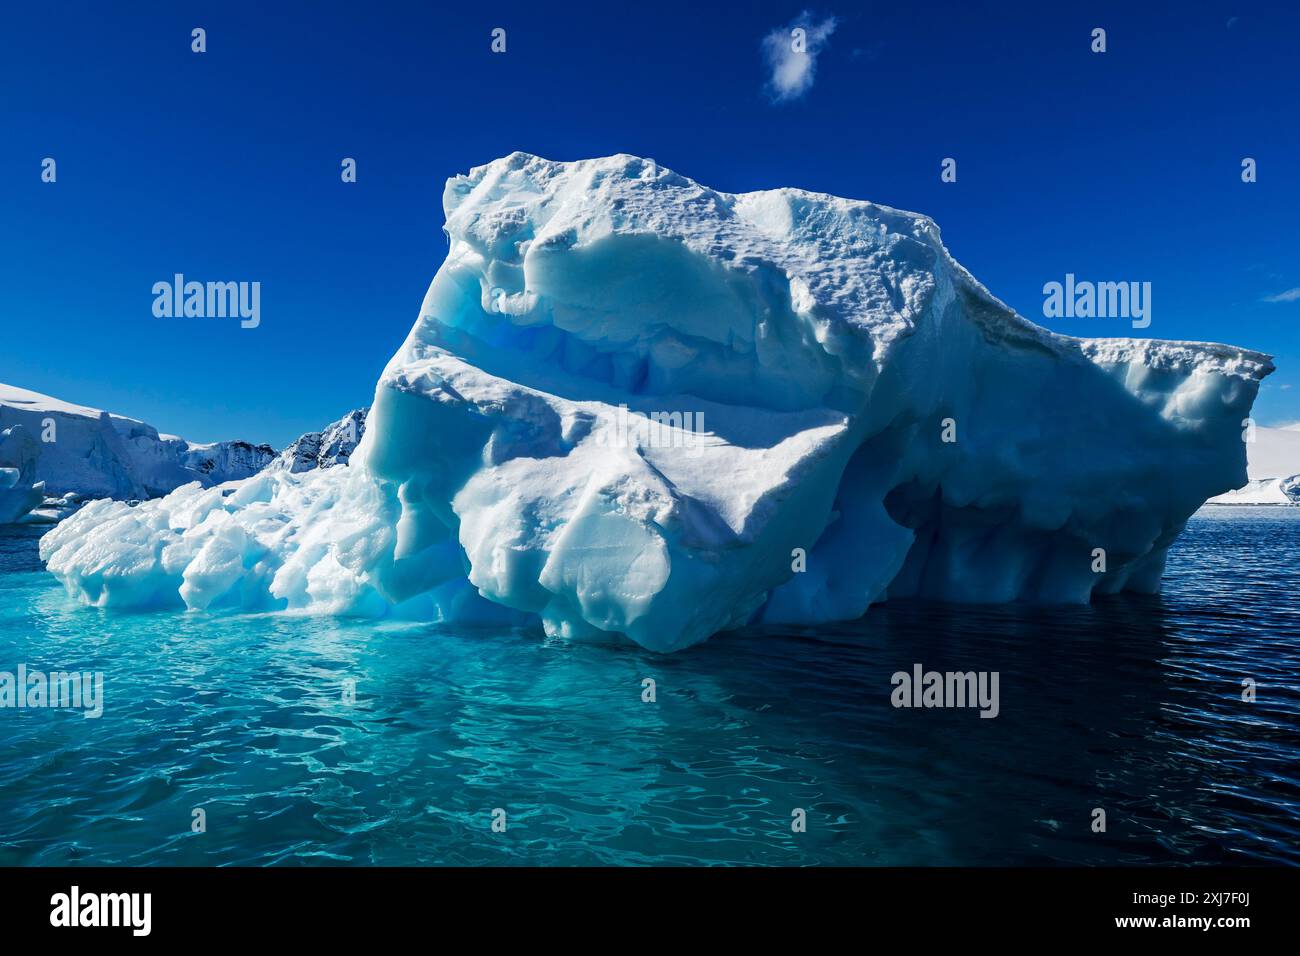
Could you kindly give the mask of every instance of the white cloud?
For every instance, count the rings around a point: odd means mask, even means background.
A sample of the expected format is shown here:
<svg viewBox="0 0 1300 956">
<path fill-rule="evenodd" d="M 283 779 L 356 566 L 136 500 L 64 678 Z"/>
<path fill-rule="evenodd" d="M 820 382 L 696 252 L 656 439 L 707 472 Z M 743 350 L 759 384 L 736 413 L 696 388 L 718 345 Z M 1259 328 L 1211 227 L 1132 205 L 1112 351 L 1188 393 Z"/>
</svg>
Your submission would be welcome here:
<svg viewBox="0 0 1300 956">
<path fill-rule="evenodd" d="M 1263 301 L 1273 303 L 1300 301 L 1300 287 L 1295 287 L 1274 295 L 1264 297 Z"/>
<path fill-rule="evenodd" d="M 770 74 L 766 86 L 767 91 L 774 101 L 783 102 L 797 99 L 807 93 L 814 83 L 817 58 L 838 25 L 837 19 L 831 15 L 817 22 L 809 12 L 804 11 L 786 26 L 774 29 L 763 40 L 761 46 Z"/>
</svg>

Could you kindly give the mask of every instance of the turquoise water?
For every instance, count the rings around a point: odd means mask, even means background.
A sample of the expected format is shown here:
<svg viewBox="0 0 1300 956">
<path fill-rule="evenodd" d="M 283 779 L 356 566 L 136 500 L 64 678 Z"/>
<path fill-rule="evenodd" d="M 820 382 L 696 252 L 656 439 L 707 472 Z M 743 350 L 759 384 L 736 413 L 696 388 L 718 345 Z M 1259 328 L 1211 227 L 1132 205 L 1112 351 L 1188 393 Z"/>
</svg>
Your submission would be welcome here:
<svg viewBox="0 0 1300 956">
<path fill-rule="evenodd" d="M 851 624 L 805 632 L 736 632 L 667 658 L 632 648 L 548 642 L 539 633 L 234 614 L 122 614 L 77 607 L 39 566 L 33 529 L 0 529 L 0 669 L 103 671 L 105 704 L 98 720 L 67 709 L 0 710 L 0 864 L 962 864 L 1300 861 L 1300 509 L 1216 508 L 1195 516 L 1172 555 L 1162 598 L 1119 597 L 1081 608 L 884 605 Z M 918 662 L 927 669 L 998 671 L 1001 714 L 982 720 L 974 710 L 894 709 L 889 676 Z M 1247 676 L 1259 684 L 1255 703 L 1239 699 Z M 807 812 L 807 832 L 791 832 L 793 809 Z M 1091 832 L 1094 807 L 1107 813 L 1106 833 Z M 656 680 L 656 702 L 642 702 L 644 677 Z M 506 832 L 492 832 L 493 808 L 505 810 Z M 206 813 L 206 833 L 190 831 L 198 808 Z"/>
</svg>

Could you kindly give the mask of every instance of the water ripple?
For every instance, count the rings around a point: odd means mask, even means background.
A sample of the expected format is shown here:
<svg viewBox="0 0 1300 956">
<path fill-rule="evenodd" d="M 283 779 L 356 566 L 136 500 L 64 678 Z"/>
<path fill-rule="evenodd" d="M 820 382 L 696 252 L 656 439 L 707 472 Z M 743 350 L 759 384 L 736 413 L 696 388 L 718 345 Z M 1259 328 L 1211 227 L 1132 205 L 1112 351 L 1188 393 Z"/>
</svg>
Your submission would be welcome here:
<svg viewBox="0 0 1300 956">
<path fill-rule="evenodd" d="M 899 603 L 874 608 L 860 621 L 828 628 L 737 632 L 668 658 L 627 647 L 568 645 L 532 633 L 264 615 L 116 614 L 73 606 L 40 567 L 30 530 L 0 532 L 0 668 L 102 670 L 106 709 L 99 720 L 60 710 L 0 710 L 7 745 L 0 763 L 0 864 L 971 864 L 1300 862 L 1300 580 L 1300 509 L 1213 509 L 1194 517 L 1171 557 L 1162 598 L 1116 597 L 1082 608 L 968 607 Z M 897 710 L 889 703 L 890 675 L 916 663 L 938 670 L 999 671 L 1001 715 L 982 721 L 974 710 Z M 1106 833 L 1090 829 L 1094 807 L 1107 810 Z M 644 677 L 657 681 L 657 702 L 641 701 Z M 206 811 L 206 833 L 191 832 L 194 809 Z M 1254 703 L 1240 699 L 1244 677 L 1258 685 Z M 492 832 L 496 808 L 506 811 L 507 832 Z M 795 809 L 806 812 L 807 832 L 791 830 Z"/>
</svg>

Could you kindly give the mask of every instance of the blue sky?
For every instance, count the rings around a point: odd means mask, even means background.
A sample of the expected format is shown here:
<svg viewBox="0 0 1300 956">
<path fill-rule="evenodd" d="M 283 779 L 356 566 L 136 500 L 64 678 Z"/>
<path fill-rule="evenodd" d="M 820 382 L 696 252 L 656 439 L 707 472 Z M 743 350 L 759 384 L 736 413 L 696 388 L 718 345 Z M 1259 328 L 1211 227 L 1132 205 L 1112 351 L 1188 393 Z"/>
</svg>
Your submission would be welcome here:
<svg viewBox="0 0 1300 956">
<path fill-rule="evenodd" d="M 415 320 L 423 293 L 445 253 L 440 200 L 445 178 L 518 148 L 560 160 L 631 151 L 719 189 L 739 191 L 788 185 L 872 200 L 934 216 L 951 251 L 996 295 L 1035 321 L 1065 333 L 1224 341 L 1275 354 L 1279 369 L 1262 390 L 1256 416 L 1264 424 L 1300 420 L 1300 291 L 1300 236 L 1300 150 L 1295 53 L 1300 14 L 1281 4 L 996 4 L 836 4 L 810 8 L 810 26 L 835 18 L 805 82 L 774 89 L 762 39 L 800 17 L 801 3 L 582 4 L 64 3 L 9 5 L 0 34 L 0 315 L 5 331 L 0 380 L 137 417 L 196 441 L 240 437 L 280 445 L 370 400 L 377 375 Z M 1123 319 L 1044 320 L 1042 286 L 1070 272 L 1082 279 L 1152 282 L 1152 326 L 1138 333 Z M 248 330 L 231 320 L 154 318 L 152 285 L 179 272 L 192 279 L 261 281 L 261 326 Z M 341 158 L 357 158 L 358 182 L 340 182 Z M 1242 157 L 1258 160 L 1258 183 L 1241 182 Z M 207 29 L 207 53 L 191 53 L 190 30 Z M 507 53 L 490 52 L 492 28 L 507 29 Z M 1107 53 L 1090 52 L 1092 28 L 1107 29 Z M 57 159 L 57 183 L 40 182 L 42 158 Z M 957 183 L 940 182 L 942 158 L 957 159 Z"/>
</svg>

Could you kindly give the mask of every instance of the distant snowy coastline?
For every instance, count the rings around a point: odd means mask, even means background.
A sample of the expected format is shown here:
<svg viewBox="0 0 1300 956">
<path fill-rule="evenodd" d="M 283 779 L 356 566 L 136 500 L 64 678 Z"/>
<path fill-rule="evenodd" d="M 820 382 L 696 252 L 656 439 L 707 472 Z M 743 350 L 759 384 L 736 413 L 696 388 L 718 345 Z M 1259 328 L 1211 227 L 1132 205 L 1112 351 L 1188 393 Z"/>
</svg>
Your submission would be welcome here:
<svg viewBox="0 0 1300 956">
<path fill-rule="evenodd" d="M 1244 486 L 1209 499 L 1205 505 L 1300 505 L 1300 423 L 1279 428 L 1259 427 L 1255 429 L 1254 440 L 1246 442 L 1248 483 Z"/>
<path fill-rule="evenodd" d="M 237 440 L 198 444 L 162 432 L 142 421 L 0 383 L 0 524 L 57 522 L 88 500 L 106 498 L 129 502 L 157 498 L 195 481 L 205 488 L 251 477 L 269 466 L 298 472 L 345 463 L 364 430 L 365 410 L 354 411 L 322 432 L 306 433 L 281 453 L 269 445 Z"/>
</svg>

